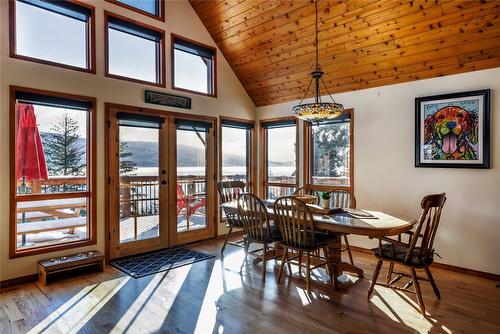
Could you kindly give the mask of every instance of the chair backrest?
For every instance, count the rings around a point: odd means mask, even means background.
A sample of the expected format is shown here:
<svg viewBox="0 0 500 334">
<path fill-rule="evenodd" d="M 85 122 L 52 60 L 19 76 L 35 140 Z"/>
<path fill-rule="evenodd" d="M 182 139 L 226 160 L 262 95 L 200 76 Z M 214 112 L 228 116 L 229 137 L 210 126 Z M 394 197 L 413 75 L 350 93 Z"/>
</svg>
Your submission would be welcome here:
<svg viewBox="0 0 500 334">
<path fill-rule="evenodd" d="M 338 189 L 330 191 L 330 207 L 347 208 L 355 209 L 356 207 L 356 200 L 353 194 L 348 190 L 343 190 Z"/>
<path fill-rule="evenodd" d="M 237 199 L 239 195 L 241 195 L 244 191 L 245 186 L 244 182 L 240 181 L 222 181 L 217 183 L 217 187 L 219 194 L 221 198 L 221 204 L 229 202 Z"/>
<path fill-rule="evenodd" d="M 282 244 L 294 247 L 302 247 L 307 241 L 307 237 L 309 233 L 312 242 L 314 242 L 314 238 L 315 224 L 310 210 L 304 202 L 292 196 L 285 196 L 277 199 L 273 205 L 274 213 L 274 220 L 278 225 L 283 239 Z"/>
<path fill-rule="evenodd" d="M 249 238 L 255 240 L 262 240 L 270 236 L 270 227 L 266 207 L 262 201 L 256 196 L 250 193 L 244 193 L 239 196 L 238 203 L 239 218 L 244 230 L 244 234 Z"/>
<path fill-rule="evenodd" d="M 320 195 L 318 191 L 313 188 L 307 186 L 303 186 L 296 189 L 293 194 L 296 195 L 312 195 L 316 197 L 316 203 L 313 204 L 319 204 L 320 202 Z"/>
<path fill-rule="evenodd" d="M 433 244 L 440 220 L 442 209 L 446 200 L 446 193 L 441 193 L 439 194 L 432 194 L 424 197 L 421 203 L 422 212 L 414 232 L 414 234 L 411 240 L 410 247 L 406 257 L 405 262 L 409 261 L 412 255 L 417 249 L 418 253 L 418 257 L 420 261 L 428 257 L 432 257 L 433 249 Z"/>
</svg>

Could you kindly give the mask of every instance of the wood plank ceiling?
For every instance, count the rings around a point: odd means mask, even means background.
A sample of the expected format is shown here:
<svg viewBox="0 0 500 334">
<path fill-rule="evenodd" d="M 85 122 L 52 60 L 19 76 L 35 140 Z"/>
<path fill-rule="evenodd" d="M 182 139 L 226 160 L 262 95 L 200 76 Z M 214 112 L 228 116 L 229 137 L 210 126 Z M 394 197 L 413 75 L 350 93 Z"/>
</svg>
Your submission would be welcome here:
<svg viewBox="0 0 500 334">
<path fill-rule="evenodd" d="M 319 10 L 319 30 L 320 64 L 325 73 L 324 79 L 330 93 L 349 91 L 500 66 L 500 0 L 483 1 L 443 0 L 438 1 L 350 0 L 346 1 L 320 0 L 318 4 Z M 314 2 L 304 0 L 215 0 L 209 1 L 189 0 L 192 6 L 201 19 L 255 104 L 260 106 L 300 99 L 309 83 L 309 74 L 314 64 Z"/>
</svg>

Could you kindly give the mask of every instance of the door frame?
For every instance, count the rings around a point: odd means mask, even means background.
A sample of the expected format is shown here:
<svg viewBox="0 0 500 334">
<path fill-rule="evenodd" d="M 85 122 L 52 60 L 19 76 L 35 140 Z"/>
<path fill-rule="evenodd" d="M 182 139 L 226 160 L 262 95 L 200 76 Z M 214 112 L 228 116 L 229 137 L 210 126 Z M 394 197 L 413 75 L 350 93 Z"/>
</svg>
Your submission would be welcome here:
<svg viewBox="0 0 500 334">
<path fill-rule="evenodd" d="M 208 164 L 213 166 L 213 172 L 209 169 L 207 173 L 213 173 L 212 177 L 208 174 L 207 179 L 208 189 L 212 185 L 212 191 L 207 191 L 207 229 L 181 233 L 178 239 L 176 224 L 169 224 L 168 237 L 168 247 L 174 246 L 186 243 L 193 242 L 192 238 L 198 238 L 201 240 L 215 238 L 217 234 L 217 223 L 218 219 L 217 200 L 217 190 L 215 184 L 218 178 L 218 143 L 216 139 L 218 138 L 218 121 L 217 117 L 188 114 L 165 110 L 139 107 L 105 102 L 105 108 L 105 202 L 105 257 L 106 261 L 110 262 L 111 233 L 110 224 L 113 219 L 109 203 L 114 199 L 116 190 L 112 190 L 112 187 L 116 187 L 117 181 L 112 177 L 115 171 L 111 171 L 110 156 L 111 134 L 111 109 L 120 109 L 121 111 L 135 113 L 139 114 L 144 113 L 160 115 L 166 118 L 166 125 L 168 133 L 167 147 L 167 157 L 176 153 L 176 144 L 173 140 L 176 129 L 174 119 L 179 118 L 183 119 L 204 121 L 212 123 L 211 133 L 212 139 L 212 152 L 207 152 L 207 158 Z M 176 212 L 176 201 L 168 199 L 177 197 L 176 192 L 175 182 L 170 182 L 171 178 L 176 176 L 176 159 L 170 159 L 167 167 L 168 181 L 167 200 L 169 204 L 168 210 L 163 210 L 168 217 L 164 218 L 170 221 Z"/>
</svg>

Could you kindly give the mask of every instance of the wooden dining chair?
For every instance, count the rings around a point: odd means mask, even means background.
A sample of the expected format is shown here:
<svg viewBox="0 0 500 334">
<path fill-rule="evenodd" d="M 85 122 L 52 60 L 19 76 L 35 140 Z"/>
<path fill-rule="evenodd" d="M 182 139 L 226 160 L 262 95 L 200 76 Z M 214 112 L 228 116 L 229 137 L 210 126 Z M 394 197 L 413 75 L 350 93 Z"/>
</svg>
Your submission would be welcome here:
<svg viewBox="0 0 500 334">
<path fill-rule="evenodd" d="M 221 181 L 217 183 L 217 188 L 220 196 L 221 204 L 222 204 L 237 200 L 240 195 L 244 192 L 245 184 L 241 181 Z M 223 256 L 225 248 L 229 244 L 236 246 L 241 247 L 241 244 L 236 242 L 230 242 L 229 239 L 234 227 L 235 228 L 242 228 L 242 225 L 239 219 L 238 214 L 224 210 L 227 219 L 226 223 L 226 227 L 229 229 L 226 235 L 221 251 L 221 256 Z"/>
<path fill-rule="evenodd" d="M 311 187 L 307 186 L 297 188 L 294 192 L 293 195 L 312 195 L 316 197 L 316 202 L 312 204 L 320 205 L 320 195 L 318 191 Z"/>
<path fill-rule="evenodd" d="M 263 265 L 262 274 L 262 282 L 265 282 L 266 268 L 266 261 L 275 257 L 268 258 L 269 245 L 282 239 L 278 226 L 272 226 L 269 222 L 266 206 L 264 204 L 258 197 L 250 193 L 241 194 L 238 200 L 238 209 L 240 220 L 242 224 L 244 233 L 245 255 L 245 261 L 248 255 L 248 248 L 251 243 L 263 244 L 262 253 L 262 261 Z"/>
<path fill-rule="evenodd" d="M 425 307 L 420 289 L 419 280 L 429 280 L 437 298 L 440 299 L 440 293 L 429 268 L 433 261 L 434 250 L 433 246 L 441 216 L 442 209 L 446 200 L 446 193 L 428 195 L 424 197 L 421 203 L 422 212 L 414 230 L 399 235 L 397 240 L 385 237 L 379 239 L 379 247 L 371 249 L 378 260 L 370 287 L 368 291 L 368 298 L 371 298 L 374 289 L 374 285 L 377 284 L 401 291 L 415 293 L 417 297 L 417 301 L 422 315 L 425 315 Z M 377 283 L 377 279 L 382 266 L 385 261 L 390 262 L 386 285 Z M 394 271 L 394 263 L 409 268 L 410 274 Z M 407 277 L 411 279 L 403 288 L 393 285 L 399 281 L 402 277 Z M 422 269 L 426 272 L 427 279 L 417 277 L 416 269 Z M 403 234 L 409 238 L 405 243 L 402 239 Z M 412 284 L 414 289 L 413 291 L 408 289 Z M 393 274 L 397 274 L 396 278 L 392 279 Z"/>
<path fill-rule="evenodd" d="M 343 208 L 347 208 L 356 209 L 356 200 L 354 196 L 351 191 L 337 189 L 337 190 L 330 191 L 330 207 Z M 353 257 L 348 239 L 347 234 L 343 234 L 344 244 L 345 242 L 345 247 L 341 248 L 341 252 L 346 251 L 349 257 L 350 263 L 354 265 Z"/>
<path fill-rule="evenodd" d="M 285 196 L 277 199 L 273 205 L 274 213 L 274 220 L 278 225 L 282 236 L 283 256 L 278 275 L 277 282 L 280 283 L 285 264 L 290 264 L 292 260 L 298 259 L 299 273 L 301 272 L 302 260 L 303 253 L 306 253 L 306 285 L 308 294 L 311 289 L 311 270 L 324 266 L 327 270 L 330 276 L 330 281 L 333 285 L 333 272 L 331 264 L 328 259 L 328 244 L 332 241 L 332 237 L 326 233 L 315 230 L 315 224 L 310 210 L 304 202 L 292 196 Z M 318 258 L 320 263 L 311 267 L 311 255 L 320 249 L 324 249 L 325 259 Z M 298 255 L 289 258 L 289 250 L 294 250 Z"/>
</svg>

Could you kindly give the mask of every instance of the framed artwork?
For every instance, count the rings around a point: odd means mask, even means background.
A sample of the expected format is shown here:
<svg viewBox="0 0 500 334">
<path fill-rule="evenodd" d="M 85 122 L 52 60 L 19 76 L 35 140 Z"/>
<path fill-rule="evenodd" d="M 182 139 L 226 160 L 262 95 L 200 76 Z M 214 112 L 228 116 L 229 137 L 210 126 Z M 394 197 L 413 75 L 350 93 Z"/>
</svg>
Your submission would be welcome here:
<svg viewBox="0 0 500 334">
<path fill-rule="evenodd" d="M 415 167 L 475 168 L 490 168 L 490 138 L 489 127 L 490 89 L 472 91 L 415 98 L 416 119 L 415 144 Z"/>
</svg>

